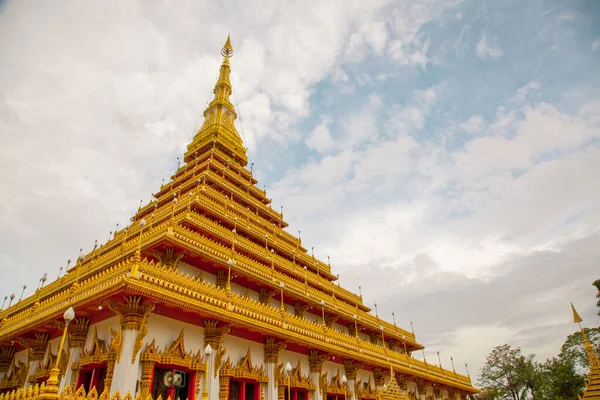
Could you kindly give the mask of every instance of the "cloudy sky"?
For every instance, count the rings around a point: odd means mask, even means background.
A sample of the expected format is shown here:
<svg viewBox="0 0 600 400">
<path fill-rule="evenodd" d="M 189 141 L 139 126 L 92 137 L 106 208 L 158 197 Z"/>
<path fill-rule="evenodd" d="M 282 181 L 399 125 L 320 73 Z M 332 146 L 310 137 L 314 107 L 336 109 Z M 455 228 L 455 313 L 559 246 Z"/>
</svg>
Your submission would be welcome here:
<svg viewBox="0 0 600 400">
<path fill-rule="evenodd" d="M 574 330 L 568 302 L 574 301 L 588 326 L 598 326 L 593 280 L 600 278 L 600 4 L 596 1 L 520 0 L 437 0 L 179 2 L 119 1 L 0 1 L 0 286 L 3 297 L 26 286 L 30 295 L 45 271 L 53 280 L 69 257 L 75 258 L 80 247 L 90 251 L 95 239 L 105 242 L 117 223 L 123 224 L 175 169 L 177 160 L 198 127 L 218 74 L 221 47 L 230 32 L 235 53 L 232 59 L 234 102 L 241 119 L 237 121 L 258 177 L 277 209 L 282 205 L 292 233 L 302 230 L 303 243 L 325 261 L 328 254 L 342 284 L 357 293 L 360 284 L 366 304 L 378 303 L 380 314 L 409 329 L 411 320 L 431 362 L 439 349 L 445 367 L 453 355 L 459 373 L 468 361 L 472 375 L 477 375 L 486 354 L 496 345 L 511 343 L 542 359 L 556 354 L 565 337 Z"/>
</svg>

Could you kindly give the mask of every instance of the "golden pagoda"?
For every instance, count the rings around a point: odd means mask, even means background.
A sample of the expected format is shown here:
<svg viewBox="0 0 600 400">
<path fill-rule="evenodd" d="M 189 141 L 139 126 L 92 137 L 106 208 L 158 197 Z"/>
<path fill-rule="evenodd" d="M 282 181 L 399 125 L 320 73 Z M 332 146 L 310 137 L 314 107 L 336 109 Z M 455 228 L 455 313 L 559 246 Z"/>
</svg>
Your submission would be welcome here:
<svg viewBox="0 0 600 400">
<path fill-rule="evenodd" d="M 231 94 L 230 62 L 233 52 L 229 37 L 222 51 L 223 59 L 213 99 L 204 112 L 204 122 L 187 148 L 183 161 L 168 183 L 161 186 L 151 202 L 138 210 L 129 226 L 114 233 L 108 242 L 79 257 L 66 274 L 0 313 L 0 400 L 73 399 L 120 399 L 121 393 L 141 399 L 268 400 L 466 399 L 479 391 L 472 386 L 470 377 L 412 358 L 412 352 L 423 349 L 414 334 L 370 314 L 362 298 L 338 285 L 329 265 L 308 254 L 300 239 L 287 232 L 283 214 L 273 210 L 264 190 L 259 189 L 248 163 L 246 151 L 234 122 L 238 117 L 229 98 Z"/>
<path fill-rule="evenodd" d="M 600 362 L 586 334 L 581 325 L 582 319 L 572 304 L 571 305 L 573 314 L 574 322 L 578 324 L 581 332 L 585 348 L 588 358 L 589 368 L 589 372 L 586 385 L 583 396 L 579 396 L 580 399 L 585 399 L 600 400 Z"/>
</svg>

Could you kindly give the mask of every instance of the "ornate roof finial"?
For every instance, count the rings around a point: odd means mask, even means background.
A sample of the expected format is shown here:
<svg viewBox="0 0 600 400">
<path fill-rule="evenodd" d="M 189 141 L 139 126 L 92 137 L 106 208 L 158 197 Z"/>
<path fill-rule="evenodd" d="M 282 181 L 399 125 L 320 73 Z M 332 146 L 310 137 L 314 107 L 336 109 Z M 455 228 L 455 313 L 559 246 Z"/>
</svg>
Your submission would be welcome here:
<svg viewBox="0 0 600 400">
<path fill-rule="evenodd" d="M 223 56 L 223 57 L 227 59 L 232 57 L 233 55 L 233 50 L 231 45 L 230 36 L 228 33 L 228 37 L 224 46 L 221 51 L 221 53 Z"/>
</svg>

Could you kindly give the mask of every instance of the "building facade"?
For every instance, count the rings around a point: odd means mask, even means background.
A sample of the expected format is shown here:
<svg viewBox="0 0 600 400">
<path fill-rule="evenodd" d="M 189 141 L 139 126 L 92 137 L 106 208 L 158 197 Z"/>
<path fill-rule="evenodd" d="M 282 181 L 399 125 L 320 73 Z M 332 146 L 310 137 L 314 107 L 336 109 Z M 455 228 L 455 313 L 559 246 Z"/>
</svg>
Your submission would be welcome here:
<svg viewBox="0 0 600 400">
<path fill-rule="evenodd" d="M 412 333 L 371 314 L 361 297 L 338 285 L 329 265 L 308 254 L 300 239 L 287 232 L 283 214 L 276 211 L 247 166 L 247 154 L 234 123 L 237 115 L 231 102 L 230 59 L 233 53 L 229 38 L 222 51 L 223 59 L 213 99 L 204 112 L 205 121 L 192 140 L 176 173 L 154 196 L 153 201 L 138 210 L 130 226 L 115 232 L 108 242 L 78 259 L 65 275 L 0 313 L 0 394 L 20 389 L 20 393 L 59 391 L 101 394 L 128 393 L 142 397 L 222 400 L 465 399 L 477 392 L 468 376 L 414 359 L 410 354 L 423 348 Z M 64 329 L 63 312 L 73 306 L 76 318 Z M 64 348 L 59 350 L 63 332 L 67 332 Z M 54 366 L 59 377 L 55 384 L 51 377 Z M 18 399 L 13 392 L 5 398 Z"/>
</svg>

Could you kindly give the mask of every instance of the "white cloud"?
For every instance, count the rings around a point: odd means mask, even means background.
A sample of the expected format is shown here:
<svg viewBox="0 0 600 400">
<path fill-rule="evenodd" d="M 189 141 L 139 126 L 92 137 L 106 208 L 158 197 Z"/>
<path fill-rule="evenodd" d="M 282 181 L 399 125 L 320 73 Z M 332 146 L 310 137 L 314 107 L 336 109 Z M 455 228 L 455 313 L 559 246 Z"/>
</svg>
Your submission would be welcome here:
<svg viewBox="0 0 600 400">
<path fill-rule="evenodd" d="M 488 58 L 494 59 L 498 58 L 503 55 L 503 53 L 499 46 L 495 42 L 495 38 L 489 37 L 487 33 L 483 32 L 479 41 L 476 47 L 476 54 L 480 59 L 485 60 Z"/>
<path fill-rule="evenodd" d="M 485 121 L 481 115 L 473 115 L 467 120 L 459 124 L 458 123 L 458 128 L 468 133 L 473 134 L 478 134 L 482 133 L 484 127 Z"/>
<path fill-rule="evenodd" d="M 596 51 L 596 50 L 600 48 L 600 39 L 596 39 L 598 40 L 594 40 L 591 45 L 592 50 Z"/>
<path fill-rule="evenodd" d="M 326 116 L 321 118 L 320 124 L 312 131 L 310 135 L 306 141 L 308 147 L 321 153 L 324 153 L 331 149 L 334 144 L 330 131 L 329 126 L 333 120 L 331 118 Z"/>
</svg>

